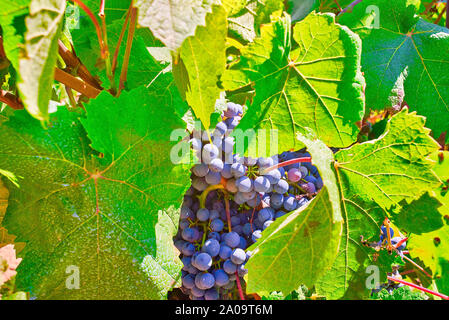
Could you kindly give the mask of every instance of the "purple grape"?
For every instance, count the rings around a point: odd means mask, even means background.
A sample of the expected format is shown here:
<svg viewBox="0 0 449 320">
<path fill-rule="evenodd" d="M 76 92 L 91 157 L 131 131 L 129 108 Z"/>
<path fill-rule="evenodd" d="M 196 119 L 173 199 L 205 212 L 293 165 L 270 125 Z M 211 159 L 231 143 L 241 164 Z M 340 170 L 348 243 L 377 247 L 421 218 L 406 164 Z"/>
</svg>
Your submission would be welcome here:
<svg viewBox="0 0 449 320">
<path fill-rule="evenodd" d="M 237 187 L 240 192 L 248 192 L 252 191 L 253 187 L 253 181 L 249 178 L 245 176 L 242 176 L 236 180 L 236 185 Z"/>
<path fill-rule="evenodd" d="M 239 245 L 240 241 L 240 237 L 237 233 L 232 231 L 233 232 L 231 232 L 224 234 L 223 238 L 226 245 L 232 248 L 236 248 Z"/>
<path fill-rule="evenodd" d="M 214 172 L 221 172 L 224 168 L 224 164 L 222 160 L 218 158 L 214 159 L 212 159 L 209 165 L 209 169 L 213 171 Z"/>
<path fill-rule="evenodd" d="M 254 190 L 261 193 L 264 193 L 268 191 L 270 187 L 270 182 L 267 177 L 262 176 L 258 176 L 254 181 Z"/>
<path fill-rule="evenodd" d="M 226 273 L 231 275 L 235 273 L 237 271 L 237 267 L 232 261 L 228 259 L 223 264 L 223 269 Z"/>
<path fill-rule="evenodd" d="M 214 257 L 218 255 L 220 250 L 220 246 L 219 242 L 215 239 L 210 239 L 206 240 L 202 248 L 202 251 L 207 253 L 212 257 Z"/>
<path fill-rule="evenodd" d="M 209 171 L 209 167 L 205 164 L 203 163 L 199 163 L 201 164 L 195 164 L 197 165 L 193 166 L 192 171 L 197 177 L 205 177 Z"/>
<path fill-rule="evenodd" d="M 288 170 L 287 174 L 288 178 L 288 180 L 294 182 L 298 182 L 302 177 L 301 171 L 300 170 L 296 168 L 291 168 L 293 169 Z"/>
<path fill-rule="evenodd" d="M 227 273 L 222 269 L 217 269 L 212 272 L 215 278 L 215 282 L 217 286 L 223 286 L 229 283 L 229 277 Z"/>
<path fill-rule="evenodd" d="M 210 216 L 209 210 L 205 208 L 202 208 L 198 210 L 196 214 L 198 220 L 201 221 L 207 221 L 209 218 L 209 214 Z"/>
<path fill-rule="evenodd" d="M 214 276 L 210 273 L 206 272 L 202 273 L 198 273 L 195 277 L 195 284 L 199 289 L 206 290 L 212 288 L 215 284 L 215 280 Z"/>
<path fill-rule="evenodd" d="M 194 266 L 201 271 L 205 271 L 209 269 L 211 267 L 212 263 L 212 257 L 207 253 L 203 252 L 196 256 L 196 257 L 192 263 L 193 267 Z"/>
<path fill-rule="evenodd" d="M 274 189 L 277 193 L 282 194 L 288 193 L 287 192 L 289 188 L 289 185 L 287 181 L 281 179 L 281 180 L 277 181 L 279 182 L 274 186 Z"/>
<path fill-rule="evenodd" d="M 219 232 L 223 230 L 224 226 L 224 224 L 222 220 L 218 219 L 215 219 L 211 221 L 210 228 L 213 230 L 211 231 Z"/>
</svg>

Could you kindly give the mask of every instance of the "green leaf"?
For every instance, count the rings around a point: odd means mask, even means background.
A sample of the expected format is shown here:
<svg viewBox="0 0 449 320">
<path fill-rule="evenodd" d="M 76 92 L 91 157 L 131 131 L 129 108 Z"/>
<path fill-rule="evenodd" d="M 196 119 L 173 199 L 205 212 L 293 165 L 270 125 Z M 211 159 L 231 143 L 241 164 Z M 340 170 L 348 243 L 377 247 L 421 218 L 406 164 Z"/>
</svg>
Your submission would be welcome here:
<svg viewBox="0 0 449 320">
<path fill-rule="evenodd" d="M 48 108 L 51 96 L 58 51 L 58 38 L 62 28 L 66 1 L 62 0 L 55 1 L 47 0 L 32 0 L 30 4 L 30 15 L 26 20 L 27 31 L 25 37 L 25 53 L 19 60 L 19 72 L 21 80 L 17 83 L 24 106 L 33 117 L 44 122 L 48 120 Z"/>
<path fill-rule="evenodd" d="M 432 130 L 435 137 L 449 129 L 449 63 L 449 32 L 446 28 L 427 22 L 415 15 L 420 1 L 414 0 L 399 0 L 394 2 L 386 0 L 368 0 L 355 6 L 353 13 L 344 13 L 338 21 L 347 25 L 359 34 L 363 42 L 362 61 L 362 67 L 367 81 L 366 96 L 368 105 L 380 110 L 401 103 L 403 99 L 412 111 L 416 110 L 420 114 L 427 117 L 427 126 Z M 379 21 L 379 29 L 372 25 L 375 21 Z"/>
<path fill-rule="evenodd" d="M 143 27 L 147 27 L 151 29 L 152 33 L 170 49 L 174 51 L 181 47 L 184 40 L 188 37 L 194 35 L 197 26 L 205 26 L 206 15 L 212 11 L 212 5 L 218 3 L 214 0 L 196 0 L 192 1 L 180 0 L 137 0 L 134 6 L 139 9 L 138 16 L 138 24 Z"/>
<path fill-rule="evenodd" d="M 226 13 L 225 9 L 220 6 L 214 6 L 212 13 L 207 15 L 205 27 L 201 26 L 197 28 L 195 35 L 187 38 L 182 45 L 180 52 L 180 56 L 187 72 L 189 81 L 185 95 L 188 103 L 193 110 L 197 118 L 201 120 L 205 129 L 208 130 L 210 125 L 210 116 L 214 111 L 216 101 L 220 95 L 220 89 L 217 84 L 219 77 L 224 73 L 226 62 L 226 36 L 227 32 Z"/>
<path fill-rule="evenodd" d="M 391 293 L 384 289 L 373 296 L 373 299 L 378 300 L 428 300 L 428 296 L 423 292 L 418 290 L 411 291 L 410 287 L 406 286 L 392 290 L 394 291 Z"/>
<path fill-rule="evenodd" d="M 7 56 L 13 66 L 17 70 L 19 70 L 19 57 L 21 45 L 24 43 L 24 39 L 25 25 L 24 20 L 29 11 L 29 5 L 31 0 L 2 0 L 2 9 L 0 13 L 0 25 L 2 30 L 4 41 L 3 45 Z"/>
<path fill-rule="evenodd" d="M 449 194 L 448 190 L 449 182 L 449 151 L 439 151 L 432 155 L 432 159 L 436 162 L 434 169 L 435 174 L 440 178 L 443 182 L 439 188 L 435 191 L 437 199 L 442 203 L 442 207 L 439 208 L 440 213 L 444 216 L 449 216 Z"/>
<path fill-rule="evenodd" d="M 250 1 L 246 0 L 222 0 L 223 7 L 225 8 L 228 13 L 229 16 L 232 16 L 238 13 L 243 9 L 244 9 L 247 4 Z"/>
<path fill-rule="evenodd" d="M 442 214 L 439 211 L 442 206 L 441 202 L 436 198 L 427 193 L 426 193 L 419 198 L 409 203 L 403 199 L 400 204 L 401 208 L 399 212 L 393 215 L 392 220 L 395 226 L 408 232 L 416 234 L 420 234 L 433 231 L 443 227 L 444 222 Z"/>
<path fill-rule="evenodd" d="M 176 234 L 182 197 L 189 185 L 189 168 L 183 165 L 175 165 L 170 158 L 170 151 L 177 142 L 169 139 L 173 130 L 185 128 L 185 124 L 175 113 L 173 106 L 161 107 L 161 98 L 158 93 L 139 88 L 115 98 L 104 92 L 86 105 L 87 117 L 79 121 L 77 115 L 62 109 L 52 115 L 50 128 L 46 131 L 23 112 L 17 112 L 11 120 L 0 127 L 0 164 L 24 177 L 21 189 L 11 188 L 10 204 L 4 222 L 9 231 L 18 236 L 18 240 L 27 242 L 19 272 L 18 285 L 40 299 L 163 299 L 170 288 L 180 284 L 180 270 L 182 265 L 178 258 L 179 252 L 174 248 L 172 238 Z M 80 274 L 80 290 L 68 290 L 65 282 L 77 266 Z M 100 155 L 89 147 L 89 138 L 92 146 Z"/>
<path fill-rule="evenodd" d="M 223 77 L 223 84 L 226 90 L 241 90 L 251 84 L 255 88 L 256 94 L 252 103 L 238 128 L 243 130 L 252 129 L 279 130 L 279 150 L 286 150 L 302 146 L 296 138 L 296 132 L 306 133 L 310 128 L 325 144 L 337 147 L 346 147 L 356 140 L 358 130 L 354 123 L 361 118 L 364 108 L 362 89 L 363 78 L 360 73 L 359 53 L 361 48 L 358 38 L 354 33 L 334 23 L 334 16 L 328 15 L 310 14 L 306 19 L 296 24 L 293 29 L 293 44 L 290 39 L 290 25 L 288 17 L 278 19 L 270 24 L 263 26 L 260 37 L 243 49 L 240 61 L 229 69 Z M 249 144 L 257 144 L 254 140 Z M 291 50 L 292 46 L 297 48 Z"/>
<path fill-rule="evenodd" d="M 366 240 L 377 242 L 381 223 L 387 215 L 387 210 L 405 200 L 410 201 L 435 188 L 440 184 L 439 180 L 432 171 L 433 163 L 428 156 L 438 149 L 438 144 L 428 135 L 429 130 L 424 127 L 424 118 L 404 110 L 389 119 L 385 132 L 378 139 L 354 145 L 350 148 L 341 150 L 335 154 L 335 164 L 337 179 L 337 183 L 341 193 L 341 204 L 344 221 L 342 240 L 339 253 L 332 267 L 318 282 L 316 287 L 318 294 L 323 295 L 330 299 L 347 298 L 363 298 L 368 294 L 365 282 L 367 277 L 366 268 L 370 265 L 376 265 L 380 268 L 381 276 L 390 271 L 391 257 L 385 256 L 376 263 L 370 254 L 373 250 L 363 246 L 360 240 L 361 235 Z"/>
<path fill-rule="evenodd" d="M 267 294 L 273 291 L 291 292 L 303 284 L 309 287 L 313 286 L 315 282 L 332 264 L 338 251 L 342 226 L 339 194 L 334 175 L 331 168 L 333 157 L 331 150 L 318 140 L 313 140 L 301 136 L 301 141 L 306 144 L 324 181 L 325 186 L 315 198 L 307 205 L 277 220 L 264 231 L 262 238 L 249 248 L 253 253 L 246 265 L 248 270 L 247 283 L 247 291 Z"/>
<path fill-rule="evenodd" d="M 320 0 L 319 7 L 319 12 L 330 12 L 336 14 L 337 14 L 343 9 L 353 2 L 353 0 L 338 0 L 338 2 L 334 0 Z"/>
<path fill-rule="evenodd" d="M 432 158 L 436 163 L 434 171 L 443 182 L 435 191 L 438 202 L 443 204 L 438 210 L 439 217 L 438 223 L 434 223 L 431 229 L 425 230 L 428 233 L 412 231 L 416 234 L 412 234 L 408 242 L 408 247 L 413 258 L 418 258 L 423 262 L 425 266 L 430 268 L 439 289 L 446 294 L 449 294 L 449 277 L 448 273 L 449 267 L 449 196 L 447 190 L 447 185 L 449 177 L 449 151 L 440 151 L 433 154 Z M 415 219 L 415 223 L 420 225 L 429 223 L 421 217 Z M 428 207 L 423 207 L 421 213 L 428 214 L 430 210 Z"/>
<path fill-rule="evenodd" d="M 439 148 L 438 143 L 429 136 L 429 130 L 424 127 L 425 118 L 410 112 L 405 108 L 390 120 L 383 135 L 375 140 L 355 145 L 350 148 L 339 151 L 335 156 L 338 163 L 338 171 L 341 177 L 352 193 L 357 194 L 367 201 L 374 200 L 383 208 L 387 209 L 405 199 L 410 201 L 439 186 L 441 182 L 432 170 L 434 162 L 428 157 Z"/>
<path fill-rule="evenodd" d="M 289 0 L 289 6 L 288 11 L 291 15 L 292 19 L 292 21 L 299 21 L 305 18 L 307 15 L 318 7 L 320 3 L 320 1 L 314 0 Z"/>
<path fill-rule="evenodd" d="M 272 14 L 278 11 L 282 11 L 284 7 L 284 5 L 283 1 L 275 0 L 265 0 L 261 1 L 254 1 L 258 4 L 255 10 L 254 22 L 256 30 L 258 31 L 261 25 L 270 22 L 270 18 Z"/>
<path fill-rule="evenodd" d="M 435 279 L 447 282 L 449 277 L 447 273 L 447 263 L 449 260 L 449 223 L 446 219 L 444 226 L 437 230 L 419 235 L 416 234 L 410 235 L 407 246 L 413 259 L 418 257 L 425 265 L 425 266 L 430 268 Z"/>
</svg>

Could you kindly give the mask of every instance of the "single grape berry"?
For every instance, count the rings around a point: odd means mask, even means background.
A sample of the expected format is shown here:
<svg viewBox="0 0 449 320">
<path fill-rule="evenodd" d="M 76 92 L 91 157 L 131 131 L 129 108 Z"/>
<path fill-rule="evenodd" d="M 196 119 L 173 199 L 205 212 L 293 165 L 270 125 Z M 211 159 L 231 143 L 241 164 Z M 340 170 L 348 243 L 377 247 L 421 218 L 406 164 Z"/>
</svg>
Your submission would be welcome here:
<svg viewBox="0 0 449 320">
<path fill-rule="evenodd" d="M 238 265 L 243 263 L 246 259 L 246 256 L 245 251 L 239 248 L 235 248 L 237 249 L 234 249 L 231 255 L 231 260 L 234 264 Z"/>
<path fill-rule="evenodd" d="M 240 237 L 236 232 L 232 231 L 224 235 L 224 241 L 228 247 L 235 248 L 239 245 L 240 241 Z"/>
<path fill-rule="evenodd" d="M 207 253 L 203 253 L 205 252 L 201 253 L 196 257 L 192 263 L 195 267 L 201 271 L 205 271 L 209 269 L 212 265 L 212 257 Z"/>
</svg>

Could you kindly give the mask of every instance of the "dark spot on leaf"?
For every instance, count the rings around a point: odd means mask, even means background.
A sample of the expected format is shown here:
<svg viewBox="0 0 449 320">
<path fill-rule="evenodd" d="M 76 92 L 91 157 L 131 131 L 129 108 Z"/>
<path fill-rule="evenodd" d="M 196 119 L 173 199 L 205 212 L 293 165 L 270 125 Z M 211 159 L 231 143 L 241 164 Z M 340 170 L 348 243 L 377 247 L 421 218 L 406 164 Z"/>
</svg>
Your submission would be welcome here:
<svg viewBox="0 0 449 320">
<path fill-rule="evenodd" d="M 434 243 L 437 247 L 441 242 L 441 239 L 439 237 L 435 237 L 434 239 Z"/>
<path fill-rule="evenodd" d="M 316 227 L 320 225 L 320 222 L 316 221 L 311 221 L 310 223 L 309 221 L 304 229 L 304 236 L 307 237 L 309 236 L 309 230 L 310 228 L 312 232 Z"/>
</svg>

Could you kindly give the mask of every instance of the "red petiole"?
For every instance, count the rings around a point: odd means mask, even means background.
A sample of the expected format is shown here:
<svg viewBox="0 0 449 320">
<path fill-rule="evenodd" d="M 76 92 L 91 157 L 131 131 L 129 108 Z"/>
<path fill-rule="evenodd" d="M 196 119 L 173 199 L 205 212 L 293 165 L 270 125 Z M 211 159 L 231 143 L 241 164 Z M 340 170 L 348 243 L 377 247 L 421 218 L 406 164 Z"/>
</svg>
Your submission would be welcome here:
<svg viewBox="0 0 449 320">
<path fill-rule="evenodd" d="M 399 279 L 394 278 L 390 276 L 387 276 L 387 279 L 394 282 L 398 282 L 408 286 L 425 292 L 439 297 L 445 300 L 449 300 L 449 296 L 439 293 L 412 283 Z"/>
<path fill-rule="evenodd" d="M 262 175 L 267 173 L 272 170 L 290 165 L 292 164 L 306 162 L 311 162 L 311 157 L 304 157 L 300 158 L 297 158 L 285 161 L 281 163 L 276 164 L 267 168 L 261 170 L 260 173 Z"/>
</svg>

